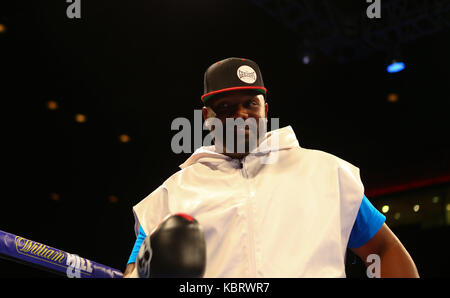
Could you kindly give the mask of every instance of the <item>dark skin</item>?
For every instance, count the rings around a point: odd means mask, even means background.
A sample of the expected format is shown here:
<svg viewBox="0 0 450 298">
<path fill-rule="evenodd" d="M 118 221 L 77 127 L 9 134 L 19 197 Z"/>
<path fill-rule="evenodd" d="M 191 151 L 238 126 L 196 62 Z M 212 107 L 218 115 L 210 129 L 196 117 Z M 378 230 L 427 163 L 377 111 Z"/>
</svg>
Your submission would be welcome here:
<svg viewBox="0 0 450 298">
<path fill-rule="evenodd" d="M 241 118 L 244 120 L 251 118 L 255 119 L 257 124 L 257 142 L 259 145 L 259 119 L 263 118 L 267 118 L 268 112 L 268 104 L 264 101 L 264 97 L 262 95 L 258 95 L 251 91 L 231 91 L 233 92 L 228 92 L 221 96 L 212 99 L 208 102 L 208 106 L 204 106 L 202 109 L 202 113 L 205 121 L 210 117 L 217 117 L 225 127 L 227 117 L 232 119 Z M 236 159 L 241 159 L 249 154 L 249 131 L 247 130 L 245 140 L 246 144 L 245 149 L 247 150 L 243 153 L 228 152 L 224 145 L 223 154 Z"/>
<path fill-rule="evenodd" d="M 379 231 L 364 245 L 359 248 L 350 249 L 364 261 L 367 260 L 367 256 L 371 254 L 376 254 L 380 256 L 381 263 L 380 267 L 381 271 L 380 278 L 418 278 L 419 276 L 417 269 L 410 255 L 400 241 L 385 223 L 383 224 Z M 366 262 L 366 266 L 371 265 Z"/>
<path fill-rule="evenodd" d="M 380 258 L 381 262 L 380 266 L 382 278 L 398 277 L 407 278 L 415 278 L 419 277 L 417 269 L 410 255 L 400 241 L 385 223 L 379 230 L 367 243 L 360 247 L 351 249 L 363 261 L 367 260 L 367 256 L 371 254 L 377 254 Z M 261 96 L 246 92 L 238 91 L 228 93 L 221 97 L 215 99 L 202 109 L 205 120 L 211 117 L 218 117 L 224 124 L 226 118 L 241 117 L 245 120 L 249 117 L 253 117 L 257 120 L 263 117 L 267 118 L 268 110 L 268 105 Z M 248 152 L 244 153 L 229 153 L 225 152 L 224 154 L 231 157 L 240 159 L 248 155 Z M 131 263 L 125 269 L 124 277 L 128 277 L 135 268 L 135 264 Z M 371 264 L 365 262 L 367 266 Z"/>
</svg>

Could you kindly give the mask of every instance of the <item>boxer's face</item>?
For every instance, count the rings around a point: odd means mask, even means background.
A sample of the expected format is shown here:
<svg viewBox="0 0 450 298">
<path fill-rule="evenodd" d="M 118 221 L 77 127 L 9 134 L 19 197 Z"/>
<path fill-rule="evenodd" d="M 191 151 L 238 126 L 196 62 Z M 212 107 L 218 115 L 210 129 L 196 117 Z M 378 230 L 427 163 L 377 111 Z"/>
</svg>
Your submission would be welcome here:
<svg viewBox="0 0 450 298">
<path fill-rule="evenodd" d="M 246 155 L 253 149 L 254 145 L 258 145 L 260 141 L 260 134 L 261 124 L 260 119 L 267 118 L 268 106 L 262 95 L 257 95 L 250 91 L 240 90 L 242 91 L 234 91 L 225 93 L 219 97 L 215 98 L 202 110 L 205 120 L 211 117 L 216 117 L 222 122 L 224 133 L 223 138 L 224 146 L 223 150 L 225 154 L 235 158 L 241 158 Z M 233 127 L 234 133 L 234 150 L 226 147 L 227 143 L 226 132 L 227 118 L 234 119 L 240 118 L 244 121 L 251 118 L 255 119 L 256 129 L 246 126 L 244 132 L 240 132 L 244 135 L 245 148 L 245 152 L 239 152 L 238 146 L 239 140 L 236 126 Z M 250 138 L 252 133 L 256 139 L 256 144 L 253 144 L 255 139 Z"/>
</svg>

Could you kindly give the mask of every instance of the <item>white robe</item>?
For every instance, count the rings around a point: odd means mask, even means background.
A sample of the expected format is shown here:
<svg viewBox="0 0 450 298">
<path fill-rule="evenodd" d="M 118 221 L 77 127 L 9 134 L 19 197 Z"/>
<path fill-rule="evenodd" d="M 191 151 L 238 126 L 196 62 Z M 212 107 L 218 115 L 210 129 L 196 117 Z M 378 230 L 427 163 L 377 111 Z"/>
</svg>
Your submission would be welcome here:
<svg viewBox="0 0 450 298">
<path fill-rule="evenodd" d="M 359 175 L 359 169 L 338 157 L 321 151 L 301 148 L 291 127 L 287 126 L 267 133 L 259 148 L 265 148 L 256 153 L 250 153 L 243 161 L 241 169 L 238 160 L 216 153 L 213 146 L 199 148 L 180 166 L 181 170 L 177 172 L 133 208 L 136 222 L 135 229 L 137 234 L 140 225 L 148 236 L 168 214 L 185 213 L 197 219 L 205 233 L 207 252 L 206 277 L 240 278 L 307 277 L 345 277 L 345 258 L 347 243 L 364 194 L 364 188 Z M 267 158 L 274 158 L 271 163 Z"/>
</svg>

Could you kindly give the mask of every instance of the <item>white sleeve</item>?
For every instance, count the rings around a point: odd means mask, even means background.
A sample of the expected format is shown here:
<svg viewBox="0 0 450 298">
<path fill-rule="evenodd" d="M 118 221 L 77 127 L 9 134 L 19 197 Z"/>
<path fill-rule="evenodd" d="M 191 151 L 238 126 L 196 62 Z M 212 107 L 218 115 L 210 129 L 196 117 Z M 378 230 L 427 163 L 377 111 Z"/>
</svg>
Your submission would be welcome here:
<svg viewBox="0 0 450 298">
<path fill-rule="evenodd" d="M 338 175 L 339 183 L 340 205 L 341 232 L 343 243 L 346 246 L 363 198 L 364 194 L 364 186 L 360 178 L 359 169 L 351 164 L 341 159 L 337 158 L 338 164 Z"/>
<path fill-rule="evenodd" d="M 144 231 L 146 235 L 150 235 L 151 233 L 164 218 L 170 214 L 168 206 L 168 193 L 166 188 L 162 185 L 159 187 L 139 203 L 133 207 L 133 211 L 135 220 L 135 231 L 137 235 L 140 225 Z"/>
<path fill-rule="evenodd" d="M 161 185 L 149 195 L 133 207 L 133 212 L 135 220 L 135 224 L 134 229 L 137 236 L 139 233 L 139 227 L 141 226 L 147 236 L 151 234 L 151 233 L 166 216 L 170 214 L 168 206 L 168 194 L 166 189 Z M 133 278 L 138 278 L 137 267 L 137 263 L 136 265 L 131 273 L 128 277 Z"/>
</svg>

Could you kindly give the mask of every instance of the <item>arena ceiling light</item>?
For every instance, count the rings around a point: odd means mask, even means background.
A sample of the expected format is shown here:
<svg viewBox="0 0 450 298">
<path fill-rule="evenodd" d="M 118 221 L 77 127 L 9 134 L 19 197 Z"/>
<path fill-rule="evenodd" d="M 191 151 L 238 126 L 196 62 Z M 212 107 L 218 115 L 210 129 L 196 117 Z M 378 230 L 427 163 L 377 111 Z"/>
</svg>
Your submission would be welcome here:
<svg viewBox="0 0 450 298">
<path fill-rule="evenodd" d="M 387 52 L 388 56 L 387 67 L 386 69 L 388 73 L 397 73 L 405 69 L 405 63 L 403 62 L 400 45 L 399 44 L 395 44 L 389 48 Z"/>
<path fill-rule="evenodd" d="M 387 72 L 390 73 L 396 73 L 401 71 L 405 68 L 405 64 L 406 63 L 394 60 L 387 66 Z"/>
</svg>

